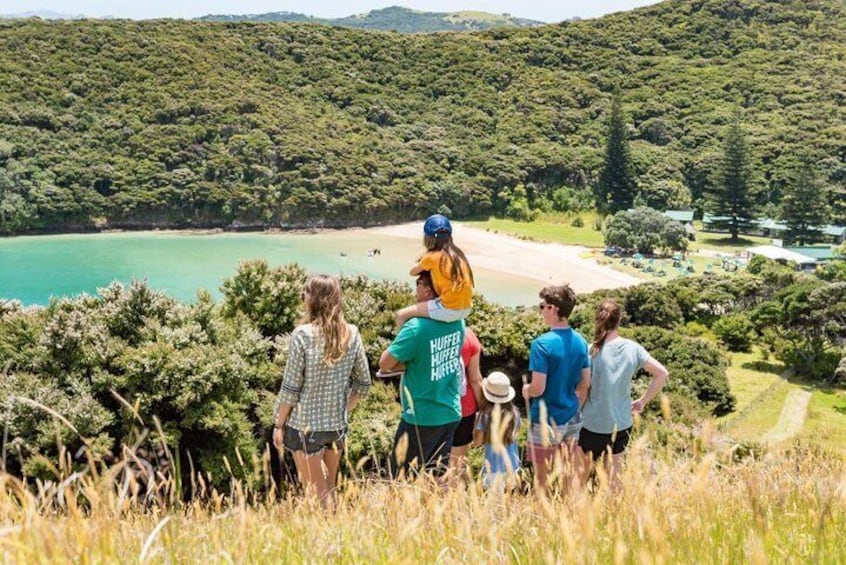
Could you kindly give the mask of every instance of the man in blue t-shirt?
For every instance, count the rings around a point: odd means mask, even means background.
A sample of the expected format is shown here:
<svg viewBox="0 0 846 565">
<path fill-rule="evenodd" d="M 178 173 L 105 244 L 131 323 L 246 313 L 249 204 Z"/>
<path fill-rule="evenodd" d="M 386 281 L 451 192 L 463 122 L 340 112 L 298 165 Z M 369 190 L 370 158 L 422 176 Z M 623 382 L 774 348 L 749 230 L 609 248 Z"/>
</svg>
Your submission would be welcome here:
<svg viewBox="0 0 846 565">
<path fill-rule="evenodd" d="M 531 401 L 530 412 L 531 425 L 528 437 L 528 459 L 534 463 L 536 485 L 540 492 L 545 492 L 548 475 L 552 465 L 557 459 L 570 466 L 569 473 L 574 479 L 578 476 L 571 467 L 577 463 L 577 443 L 581 422 L 580 408 L 585 402 L 590 384 L 590 359 L 586 340 L 569 326 L 569 318 L 576 304 L 576 294 L 568 284 L 557 286 L 548 286 L 540 291 L 540 314 L 550 330 L 537 338 L 531 344 L 529 368 L 532 382 L 523 386 L 523 396 Z"/>
</svg>

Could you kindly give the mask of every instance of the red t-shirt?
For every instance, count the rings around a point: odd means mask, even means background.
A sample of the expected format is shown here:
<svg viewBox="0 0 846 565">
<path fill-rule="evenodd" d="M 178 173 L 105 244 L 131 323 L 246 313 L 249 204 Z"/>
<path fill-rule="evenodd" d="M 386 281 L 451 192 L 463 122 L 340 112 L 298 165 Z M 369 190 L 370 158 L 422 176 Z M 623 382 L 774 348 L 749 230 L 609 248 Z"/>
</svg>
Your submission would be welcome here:
<svg viewBox="0 0 846 565">
<path fill-rule="evenodd" d="M 467 380 L 465 393 L 460 400 L 461 404 L 462 418 L 476 413 L 478 408 L 472 388 L 467 377 L 467 368 L 472 357 L 480 353 L 482 349 L 481 344 L 477 337 L 468 326 L 465 331 L 465 339 L 462 347 L 460 353 L 465 370 L 464 378 Z"/>
</svg>

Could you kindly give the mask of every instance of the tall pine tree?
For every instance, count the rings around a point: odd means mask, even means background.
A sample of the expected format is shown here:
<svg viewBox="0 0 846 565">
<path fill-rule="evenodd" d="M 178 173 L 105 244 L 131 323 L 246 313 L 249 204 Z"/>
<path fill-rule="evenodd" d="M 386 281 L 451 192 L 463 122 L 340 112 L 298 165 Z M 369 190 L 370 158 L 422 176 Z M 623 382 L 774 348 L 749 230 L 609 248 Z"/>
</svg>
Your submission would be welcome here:
<svg viewBox="0 0 846 565">
<path fill-rule="evenodd" d="M 597 196 L 597 205 L 601 210 L 613 213 L 622 210 L 629 210 L 633 205 L 637 189 L 635 180 L 631 171 L 631 161 L 626 130 L 626 122 L 622 107 L 622 101 L 619 92 L 615 92 L 612 97 L 611 108 L 608 124 L 605 158 L 604 165 L 599 177 Z"/>
<path fill-rule="evenodd" d="M 804 158 L 798 173 L 786 188 L 782 200 L 782 218 L 787 226 L 787 238 L 794 244 L 802 245 L 822 240 L 823 236 L 822 227 L 829 221 L 828 190 L 820 181 L 810 159 Z"/>
<path fill-rule="evenodd" d="M 741 125 L 741 115 L 737 110 L 728 129 L 723 146 L 723 153 L 717 166 L 714 181 L 708 193 L 707 210 L 714 218 L 711 223 L 715 229 L 729 231 L 732 241 L 737 241 L 739 233 L 748 231 L 752 224 L 754 209 L 754 199 L 752 193 L 752 170 L 750 150 Z"/>
</svg>

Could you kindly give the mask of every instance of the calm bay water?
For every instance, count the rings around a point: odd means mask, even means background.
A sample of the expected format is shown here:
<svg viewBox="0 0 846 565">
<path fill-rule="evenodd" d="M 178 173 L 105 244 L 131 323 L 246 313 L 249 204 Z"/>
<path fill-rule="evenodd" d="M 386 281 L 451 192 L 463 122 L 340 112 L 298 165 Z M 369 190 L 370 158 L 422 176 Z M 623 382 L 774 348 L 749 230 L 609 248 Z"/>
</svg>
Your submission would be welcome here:
<svg viewBox="0 0 846 565">
<path fill-rule="evenodd" d="M 410 239 L 390 238 L 363 231 L 338 231 L 314 234 L 230 233 L 196 234 L 172 232 L 149 232 L 17 237 L 0 239 L 0 298 L 21 300 L 24 304 L 47 304 L 51 297 L 73 296 L 83 293 L 93 294 L 114 280 L 129 283 L 133 278 L 146 279 L 151 286 L 183 301 L 194 301 L 198 289 L 205 288 L 218 297 L 221 282 L 234 274 L 239 262 L 251 259 L 265 259 L 273 266 L 297 262 L 310 271 L 340 275 L 363 274 L 373 278 L 410 282 L 407 271 L 422 250 L 420 243 Z M 534 304 L 541 284 L 532 280 L 475 268 L 477 290 L 493 301 L 509 305 Z M 368 258 L 368 249 L 379 248 L 382 254 Z"/>
</svg>

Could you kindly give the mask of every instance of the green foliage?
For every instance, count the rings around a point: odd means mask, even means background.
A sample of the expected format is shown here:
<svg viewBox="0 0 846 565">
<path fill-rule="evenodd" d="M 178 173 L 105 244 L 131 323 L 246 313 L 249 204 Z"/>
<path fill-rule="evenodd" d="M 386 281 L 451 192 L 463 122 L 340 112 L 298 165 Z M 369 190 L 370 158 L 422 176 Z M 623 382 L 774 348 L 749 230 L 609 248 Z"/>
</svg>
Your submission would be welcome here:
<svg viewBox="0 0 846 565">
<path fill-rule="evenodd" d="M 641 185 L 636 201 L 636 205 L 649 207 L 659 211 L 672 210 L 689 210 L 692 204 L 692 199 L 690 191 L 683 183 L 678 180 L 660 180 L 646 185 Z"/>
<path fill-rule="evenodd" d="M 795 178 L 788 186 L 783 196 L 781 215 L 788 228 L 787 237 L 793 243 L 803 245 L 820 241 L 824 236 L 820 229 L 829 221 L 828 192 L 820 182 L 811 162 L 807 158 L 802 164 Z"/>
<path fill-rule="evenodd" d="M 302 312 L 302 294 L 307 274 L 304 269 L 295 264 L 271 269 L 265 260 L 255 260 L 241 263 L 233 277 L 224 281 L 221 287 L 223 298 L 222 310 L 225 315 L 231 318 L 242 315 L 252 322 L 266 338 L 290 332 L 294 328 L 296 320 Z"/>
<path fill-rule="evenodd" d="M 608 119 L 605 149 L 605 158 L 597 187 L 597 205 L 603 211 L 608 211 L 612 213 L 627 210 L 633 206 L 636 189 L 636 184 L 632 173 L 631 158 L 626 129 L 626 118 L 623 112 L 620 91 L 615 91 L 611 101 L 611 106 Z"/>
<path fill-rule="evenodd" d="M 628 289 L 625 295 L 625 312 L 630 323 L 645 326 L 654 326 L 671 329 L 683 322 L 683 313 L 674 297 L 657 284 L 641 284 Z"/>
<path fill-rule="evenodd" d="M 368 396 L 363 399 L 351 415 L 345 460 L 356 469 L 387 469 L 387 460 L 393 445 L 393 439 L 401 411 L 396 389 L 388 384 L 375 381 L 370 389 Z"/>
<path fill-rule="evenodd" d="M 605 223 L 605 246 L 615 246 L 619 248 L 635 250 L 641 253 L 650 254 L 656 250 L 662 249 L 671 252 L 675 250 L 686 250 L 688 242 L 684 228 L 681 224 L 650 208 L 640 207 L 631 210 L 619 211 Z"/>
<path fill-rule="evenodd" d="M 712 329 L 721 342 L 731 351 L 745 352 L 750 350 L 752 344 L 753 332 L 753 327 L 747 316 L 740 314 L 731 314 L 720 318 L 713 324 Z"/>
<path fill-rule="evenodd" d="M 769 199 L 777 205 L 790 156 L 810 147 L 820 158 L 820 177 L 832 188 L 832 205 L 843 202 L 846 109 L 839 86 L 846 75 L 846 19 L 842 3 L 750 0 L 727 9 L 723 2 L 683 0 L 595 19 L 534 28 L 457 33 L 403 35 L 300 24 L 251 22 L 6 20 L 0 24 L 0 227 L 2 234 L 44 230 L 156 227 L 345 226 L 421 218 L 445 205 L 458 217 L 505 213 L 508 204 L 496 195 L 523 183 L 531 210 L 542 208 L 562 186 L 582 195 L 593 191 L 604 163 L 604 114 L 611 92 L 618 88 L 630 120 L 631 175 L 643 188 L 661 181 L 682 182 L 690 191 L 698 209 L 720 163 L 719 139 L 734 104 L 743 106 L 745 130 Z"/>
<path fill-rule="evenodd" d="M 658 360 L 667 367 L 670 377 L 664 390 L 679 400 L 673 400 L 673 406 L 677 409 L 684 407 L 683 415 L 687 421 L 694 420 L 703 413 L 703 406 L 715 415 L 723 415 L 733 410 L 735 403 L 725 372 L 728 362 L 724 355 L 714 345 L 703 339 L 684 336 L 672 331 L 654 327 L 637 327 L 625 330 L 625 335 L 640 343 Z M 645 389 L 650 377 L 642 370 L 638 375 L 635 388 L 641 390 Z"/>
<path fill-rule="evenodd" d="M 832 384 L 839 384 L 846 383 L 846 355 L 840 359 L 837 367 L 834 372 L 832 380 Z"/>
<path fill-rule="evenodd" d="M 727 130 L 723 144 L 723 154 L 714 173 L 715 178 L 709 193 L 708 211 L 719 219 L 712 222 L 713 227 L 718 230 L 725 230 L 729 232 L 733 241 L 737 241 L 739 232 L 747 233 L 751 227 L 755 201 L 753 197 L 752 162 L 749 145 L 742 127 L 740 110 L 736 110 Z"/>
<path fill-rule="evenodd" d="M 767 336 L 777 358 L 811 378 L 830 379 L 840 358 L 839 349 L 846 339 L 846 282 L 827 283 L 814 277 L 804 276 L 775 293 L 772 299 L 761 303 L 751 314 L 751 320 L 759 334 Z"/>
</svg>

